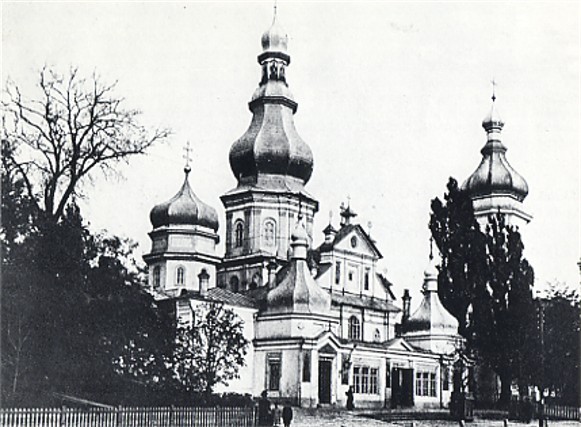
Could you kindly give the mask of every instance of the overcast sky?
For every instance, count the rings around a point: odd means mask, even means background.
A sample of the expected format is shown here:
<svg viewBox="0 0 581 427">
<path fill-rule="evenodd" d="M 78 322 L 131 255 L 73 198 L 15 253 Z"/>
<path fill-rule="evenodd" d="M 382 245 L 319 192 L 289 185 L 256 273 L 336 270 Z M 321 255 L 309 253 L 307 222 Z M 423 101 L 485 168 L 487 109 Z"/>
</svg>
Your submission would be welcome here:
<svg viewBox="0 0 581 427">
<path fill-rule="evenodd" d="M 579 252 L 580 16 L 579 2 L 444 2 L 282 2 L 278 6 L 278 16 L 289 35 L 290 66 L 286 77 L 299 105 L 295 118 L 296 129 L 313 150 L 316 167 L 306 189 L 320 202 L 315 239 L 319 243 L 331 209 L 337 226 L 339 204 L 348 196 L 361 224 L 373 223 L 371 232 L 384 256 L 380 266 L 385 267 L 399 297 L 405 287 L 419 292 L 429 252 L 428 227 L 430 199 L 443 195 L 449 175 L 462 182 L 478 166 L 486 137 L 480 123 L 490 108 L 491 79 L 497 80 L 497 107 L 506 124 L 502 135 L 510 164 L 528 181 L 530 191 L 524 206 L 535 218 L 523 231 L 526 255 L 535 268 L 538 284 L 557 279 L 577 286 Z M 77 65 L 86 76 L 96 70 L 107 81 L 119 80 L 117 93 L 143 112 L 142 122 L 149 126 L 168 126 L 175 132 L 166 144 L 118 169 L 125 178 L 107 181 L 99 177 L 85 189 L 84 214 L 95 230 L 102 229 L 140 241 L 142 252 L 149 251 L 149 209 L 176 194 L 183 180 L 183 145 L 190 140 L 194 153 L 191 182 L 199 197 L 219 210 L 222 239 L 226 220 L 219 196 L 236 185 L 227 159 L 231 144 L 244 133 L 252 118 L 247 105 L 261 75 L 256 59 L 261 50 L 260 37 L 272 22 L 273 2 L 192 3 L 2 2 L 2 80 L 14 79 L 30 94 L 39 70 L 45 63 L 62 71 Z"/>
</svg>

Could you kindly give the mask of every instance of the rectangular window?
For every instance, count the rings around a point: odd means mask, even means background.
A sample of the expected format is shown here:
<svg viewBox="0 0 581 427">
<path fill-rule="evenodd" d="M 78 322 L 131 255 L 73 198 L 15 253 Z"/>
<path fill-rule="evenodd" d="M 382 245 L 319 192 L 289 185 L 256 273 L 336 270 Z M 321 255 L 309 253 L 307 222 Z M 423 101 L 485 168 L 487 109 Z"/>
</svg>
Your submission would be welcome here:
<svg viewBox="0 0 581 427">
<path fill-rule="evenodd" d="M 451 377 L 450 373 L 450 369 L 448 366 L 444 366 L 442 369 L 442 374 L 443 372 L 442 378 L 443 386 L 443 390 L 448 391 L 450 387 L 450 377 Z"/>
<path fill-rule="evenodd" d="M 340 262 L 336 262 L 335 269 L 335 284 L 340 284 L 341 268 L 341 264 Z"/>
<path fill-rule="evenodd" d="M 389 360 L 386 360 L 386 382 L 385 386 L 386 388 L 390 388 L 391 386 L 391 368 Z"/>
<path fill-rule="evenodd" d="M 280 387 L 281 365 L 281 353 L 271 353 L 267 355 L 267 387 L 269 391 L 278 391 Z"/>
<path fill-rule="evenodd" d="M 367 367 L 362 367 L 361 370 L 361 393 L 364 394 L 368 394 L 369 392 L 369 368 Z"/>
<path fill-rule="evenodd" d="M 367 366 L 357 366 L 353 368 L 353 378 L 354 392 L 360 394 L 379 394 L 379 383 L 378 368 L 371 368 Z"/>
<path fill-rule="evenodd" d="M 364 277 L 364 290 L 369 290 L 370 280 L 370 274 L 369 269 L 366 269 Z"/>
<path fill-rule="evenodd" d="M 433 371 L 431 374 L 430 372 L 430 381 L 429 394 L 430 396 L 435 397 L 436 395 L 436 375 Z"/>
<path fill-rule="evenodd" d="M 416 395 L 421 396 L 425 396 L 436 397 L 437 393 L 436 384 L 436 376 L 435 372 L 431 372 L 423 371 L 425 372 L 418 371 L 416 374 Z"/>
<path fill-rule="evenodd" d="M 378 372 L 377 368 L 371 368 L 370 371 L 370 393 L 373 394 L 378 394 L 379 390 L 378 389 Z"/>
<path fill-rule="evenodd" d="M 422 385 L 422 391 L 424 396 L 429 396 L 429 373 L 427 372 L 423 372 L 425 373 L 422 373 L 423 380 Z"/>
<path fill-rule="evenodd" d="M 421 396 L 422 394 L 422 376 L 420 372 L 416 372 L 416 384 L 415 393 L 417 396 Z"/>
<path fill-rule="evenodd" d="M 302 381 L 305 382 L 310 382 L 311 372 L 311 363 L 310 352 L 305 352 L 303 358 L 303 368 Z"/>
</svg>

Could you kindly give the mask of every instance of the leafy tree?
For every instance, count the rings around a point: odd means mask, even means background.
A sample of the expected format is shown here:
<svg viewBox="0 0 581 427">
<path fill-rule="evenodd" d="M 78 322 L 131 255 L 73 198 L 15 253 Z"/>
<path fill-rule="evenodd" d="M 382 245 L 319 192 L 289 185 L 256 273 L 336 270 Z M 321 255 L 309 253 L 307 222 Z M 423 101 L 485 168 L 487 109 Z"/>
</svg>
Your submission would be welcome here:
<svg viewBox="0 0 581 427">
<path fill-rule="evenodd" d="M 539 321 L 543 322 L 543 335 L 542 339 L 543 363 L 542 368 L 545 372 L 540 372 L 543 388 L 549 390 L 557 399 L 559 403 L 578 407 L 581 397 L 579 379 L 581 375 L 581 345 L 580 341 L 581 331 L 581 299 L 578 291 L 568 289 L 566 285 L 557 282 L 549 285 L 549 290 L 543 297 L 536 300 L 540 316 Z"/>
<path fill-rule="evenodd" d="M 45 68 L 40 72 L 38 85 L 41 95 L 35 99 L 26 98 L 17 84 L 8 82 L 3 103 L 5 114 L 2 139 L 9 142 L 14 149 L 3 154 L 5 158 L 3 162 L 19 175 L 29 198 L 45 215 L 47 220 L 56 223 L 63 217 L 67 205 L 75 195 L 81 194 L 81 184 L 91 177 L 94 170 L 111 171 L 118 162 L 125 161 L 131 156 L 144 153 L 155 143 L 164 140 L 170 133 L 165 129 L 148 130 L 138 123 L 139 110 L 125 108 L 123 99 L 114 95 L 115 84 L 105 84 L 95 75 L 89 78 L 81 77 L 76 68 L 64 76 L 53 70 Z"/>
<path fill-rule="evenodd" d="M 86 227 L 75 200 L 83 185 L 97 169 L 108 171 L 117 163 L 144 152 L 153 144 L 164 139 L 169 133 L 165 130 L 146 131 L 137 121 L 139 112 L 123 108 L 123 100 L 114 96 L 114 85 L 103 85 L 96 76 L 83 80 L 74 69 L 65 77 L 45 68 L 40 74 L 41 96 L 35 100 L 25 99 L 17 85 L 8 83 L 3 103 L 2 150 L 2 223 L 0 237 L 3 246 L 2 297 L 0 301 L 1 331 L 1 387 L 4 401 L 12 403 L 25 400 L 29 403 L 45 400 L 44 394 L 54 391 L 74 393 L 105 393 L 114 384 L 127 383 L 120 375 L 153 385 L 162 384 L 169 376 L 167 366 L 173 348 L 174 326 L 170 318 L 157 308 L 156 301 L 140 287 L 143 272 L 123 260 L 133 259 L 134 244 L 112 237 L 92 235 Z M 149 355 L 138 363 L 130 362 L 137 353 Z"/>
<path fill-rule="evenodd" d="M 227 384 L 230 380 L 238 377 L 239 368 L 244 365 L 244 360 L 247 350 L 248 342 L 243 334 L 243 322 L 231 309 L 225 308 L 222 304 L 212 303 L 198 305 L 194 311 L 192 323 L 179 325 L 177 336 L 177 342 L 174 360 L 174 368 L 177 379 L 184 389 L 211 394 L 216 384 Z"/>
<path fill-rule="evenodd" d="M 484 288 L 486 265 L 486 240 L 474 216 L 472 201 L 466 192 L 461 191 L 455 178 L 450 178 L 447 187 L 448 193 L 444 195 L 445 204 L 436 197 L 431 203 L 432 212 L 429 225 L 432 235 L 441 255 L 440 272 L 438 278 L 438 290 L 439 296 L 444 306 L 459 322 L 459 331 L 462 336 L 469 338 L 467 317 L 469 309 L 477 293 Z"/>
<path fill-rule="evenodd" d="M 510 398 L 510 387 L 513 380 L 518 379 L 521 393 L 534 381 L 535 364 L 539 361 L 534 357 L 537 353 L 533 351 L 535 340 L 529 338 L 534 332 L 534 311 L 532 295 L 534 273 L 532 268 L 523 256 L 524 245 L 517 229 L 506 224 L 503 215 L 491 216 L 484 232 L 480 228 L 475 218 L 471 198 L 458 187 L 457 181 L 450 178 L 444 204 L 438 199 L 433 200 L 430 224 L 432 235 L 441 254 L 442 260 L 438 280 L 440 296 L 445 307 L 458 319 L 460 326 L 459 331 L 475 354 L 495 370 L 501 379 L 501 402 L 507 403 Z"/>
</svg>

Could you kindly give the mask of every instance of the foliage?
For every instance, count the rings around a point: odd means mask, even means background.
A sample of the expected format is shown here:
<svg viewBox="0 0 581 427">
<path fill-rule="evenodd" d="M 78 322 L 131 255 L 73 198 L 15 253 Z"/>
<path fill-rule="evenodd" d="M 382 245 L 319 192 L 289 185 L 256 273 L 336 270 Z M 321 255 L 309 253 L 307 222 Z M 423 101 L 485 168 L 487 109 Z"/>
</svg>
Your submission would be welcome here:
<svg viewBox="0 0 581 427">
<path fill-rule="evenodd" d="M 430 228 L 442 258 L 439 276 L 439 294 L 445 307 L 458 319 L 460 326 L 459 331 L 470 346 L 483 361 L 494 369 L 501 378 L 502 386 L 501 401 L 507 403 L 510 397 L 510 386 L 513 379 L 518 379 L 522 393 L 534 380 L 535 367 L 538 363 L 535 340 L 527 339 L 535 334 L 535 323 L 532 290 L 534 279 L 533 269 L 523 255 L 524 246 L 518 229 L 505 223 L 505 217 L 500 213 L 489 218 L 485 231 L 481 230 L 475 218 L 471 200 L 467 194 L 459 188 L 457 182 L 451 178 L 447 186 L 448 192 L 445 196 L 445 204 L 438 199 L 433 200 Z"/>
<path fill-rule="evenodd" d="M 543 361 L 543 372 L 540 373 L 543 387 L 549 390 L 551 396 L 555 397 L 558 403 L 573 406 L 578 406 L 581 399 L 580 385 L 581 371 L 581 345 L 580 341 L 581 333 L 581 304 L 579 291 L 568 289 L 564 284 L 554 283 L 549 285 L 549 290 L 544 297 L 536 301 L 540 315 L 539 321 L 543 323 L 542 345 Z"/>
<path fill-rule="evenodd" d="M 461 191 L 456 180 L 450 177 L 447 187 L 448 193 L 444 195 L 445 204 L 437 198 L 432 200 L 431 207 L 432 211 L 429 224 L 432 236 L 441 254 L 440 273 L 438 277 L 438 290 L 439 296 L 444 306 L 459 322 L 459 333 L 465 337 L 469 337 L 467 330 L 468 325 L 467 320 L 468 310 L 478 290 L 484 287 L 484 273 L 486 269 L 486 241 L 474 216 L 472 201 L 466 192 Z"/>
<path fill-rule="evenodd" d="M 28 404 L 42 403 L 53 391 L 81 395 L 106 393 L 111 387 L 123 388 L 128 385 L 128 379 L 156 386 L 171 376 L 166 363 L 171 354 L 175 329 L 171 318 L 158 309 L 155 300 L 140 287 L 143 272 L 132 262 L 135 245 L 119 238 L 92 234 L 86 227 L 74 197 L 81 193 L 80 187 L 94 169 L 111 167 L 114 163 L 144 151 L 167 135 L 167 131 L 154 131 L 151 135 L 135 122 L 139 112 L 122 108 L 122 100 L 112 96 L 113 85 L 105 86 L 95 78 L 83 80 L 74 69 L 66 78 L 46 69 L 40 73 L 41 98 L 26 101 L 17 86 L 9 82 L 4 110 L 2 134 L 2 223 L 0 234 L 2 246 L 2 297 L 0 301 L 1 341 L 1 387 L 3 402 L 10 404 L 25 400 Z M 138 352 L 149 356 L 140 359 L 141 365 L 128 362 Z"/>
<path fill-rule="evenodd" d="M 222 383 L 227 385 L 228 381 L 238 377 L 239 368 L 244 365 L 244 357 L 247 351 L 248 342 L 243 334 L 243 321 L 231 310 L 218 303 L 203 303 L 194 309 L 192 322 L 183 324 L 178 327 L 177 340 L 174 362 L 174 368 L 177 379 L 184 389 L 197 392 L 212 393 L 215 385 Z"/>
<path fill-rule="evenodd" d="M 67 205 L 75 195 L 81 194 L 81 185 L 97 168 L 109 172 L 115 164 L 137 154 L 142 154 L 154 144 L 169 136 L 169 130 L 159 129 L 150 132 L 138 123 L 139 111 L 125 108 L 123 99 L 114 95 L 115 84 L 105 84 L 95 75 L 89 78 L 81 77 L 76 68 L 64 76 L 53 70 L 45 68 L 40 72 L 38 86 L 41 92 L 37 99 L 26 99 L 17 83 L 8 82 L 3 103 L 5 113 L 2 139 L 7 141 L 14 149 L 3 154 L 5 166 L 19 175 L 28 197 L 45 215 L 47 219 L 55 223 L 62 218 Z"/>
</svg>

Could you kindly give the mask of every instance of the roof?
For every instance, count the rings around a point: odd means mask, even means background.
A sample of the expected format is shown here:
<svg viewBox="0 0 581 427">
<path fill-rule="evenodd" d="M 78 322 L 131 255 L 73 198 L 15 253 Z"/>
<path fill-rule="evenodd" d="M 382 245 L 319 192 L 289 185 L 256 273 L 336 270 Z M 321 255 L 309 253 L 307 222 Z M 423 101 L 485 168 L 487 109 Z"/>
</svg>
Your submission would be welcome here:
<svg viewBox="0 0 581 427">
<path fill-rule="evenodd" d="M 358 224 L 346 224 L 339 229 L 332 242 L 328 243 L 324 242 L 315 250 L 318 252 L 326 252 L 331 250 L 339 243 L 348 235 L 353 231 L 356 230 L 363 236 L 367 243 L 375 253 L 378 258 L 383 258 L 382 254 L 377 247 L 375 243 L 363 228 Z"/>
<path fill-rule="evenodd" d="M 243 294 L 237 293 L 219 287 L 215 287 L 208 290 L 207 294 L 202 297 L 198 291 L 185 291 L 174 299 L 193 299 L 211 302 L 216 302 L 234 306 L 257 309 L 258 306 L 255 300 Z"/>
<path fill-rule="evenodd" d="M 402 310 L 389 301 L 378 298 L 369 297 L 364 295 L 362 296 L 350 294 L 343 294 L 333 293 L 331 296 L 333 304 L 338 305 L 342 304 L 357 307 L 373 309 L 378 311 L 397 312 Z"/>
<path fill-rule="evenodd" d="M 396 300 L 397 299 L 392 290 L 392 288 L 393 284 L 384 275 L 380 273 L 376 273 L 376 276 L 392 300 Z"/>
</svg>

